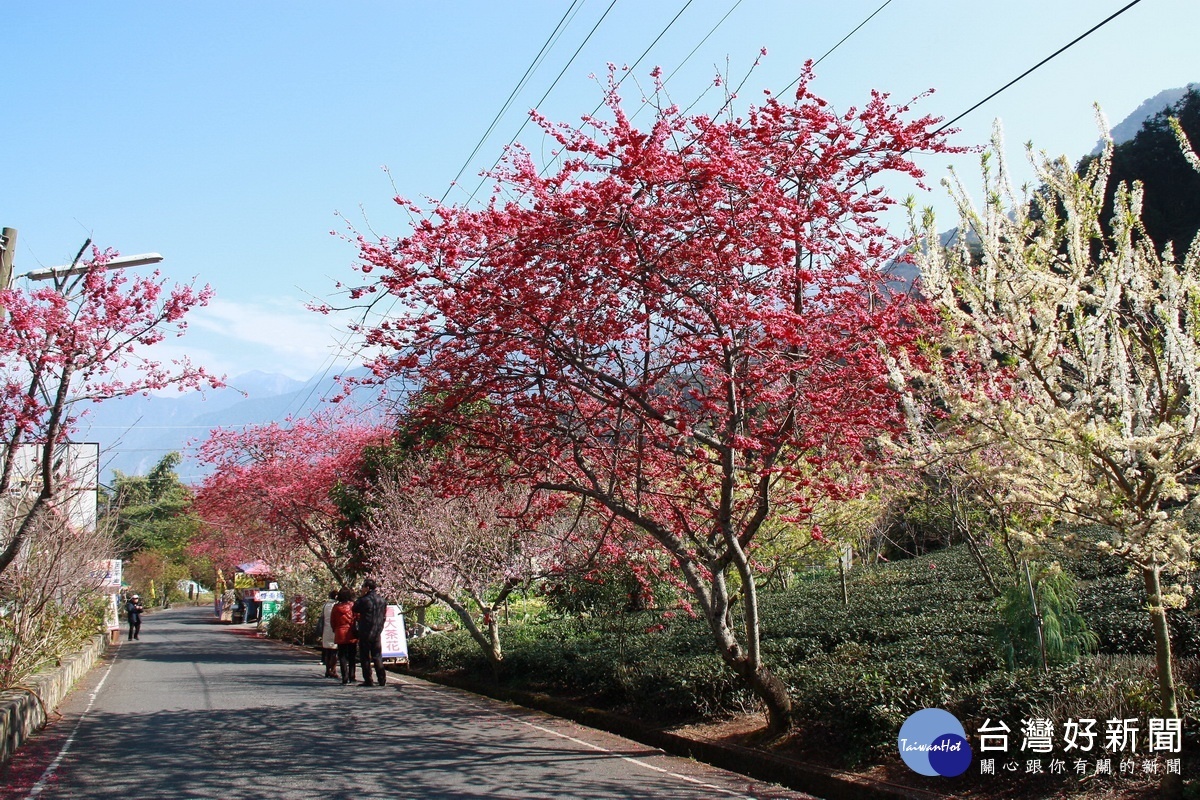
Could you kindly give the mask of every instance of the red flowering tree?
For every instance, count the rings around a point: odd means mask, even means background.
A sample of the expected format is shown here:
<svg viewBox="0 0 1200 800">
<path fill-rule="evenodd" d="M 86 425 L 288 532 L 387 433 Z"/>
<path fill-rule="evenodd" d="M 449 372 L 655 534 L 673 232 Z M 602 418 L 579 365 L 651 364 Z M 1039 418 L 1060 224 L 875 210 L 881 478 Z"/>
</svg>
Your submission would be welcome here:
<svg viewBox="0 0 1200 800">
<path fill-rule="evenodd" d="M 381 380 L 401 374 L 425 390 L 419 414 L 458 431 L 463 455 L 479 478 L 523 481 L 535 490 L 573 495 L 645 532 L 667 551 L 710 626 L 718 653 L 765 705 L 772 731 L 790 726 L 791 703 L 786 688 L 761 658 L 754 539 L 770 521 L 804 522 L 817 498 L 845 496 L 857 490 L 843 478 L 869 459 L 875 436 L 900 424 L 881 352 L 909 347 L 917 331 L 911 307 L 886 292 L 881 270 L 900 245 L 876 219 L 892 202 L 878 185 L 889 171 L 921 177 L 907 153 L 948 150 L 929 117 L 906 121 L 907 106 L 893 106 L 875 92 L 864 107 L 837 114 L 810 91 L 807 70 L 791 103 L 770 96 L 743 117 L 691 115 L 660 105 L 648 130 L 633 127 L 611 81 L 606 97 L 611 120 L 588 118 L 585 131 L 537 120 L 561 148 L 561 167 L 544 176 L 525 151 L 513 148 L 495 174 L 497 198 L 484 210 L 438 205 L 427 211 L 398 197 L 416 219 L 412 233 L 397 240 L 361 241 L 362 270 L 379 276 L 361 292 L 387 291 L 406 309 L 384 324 L 363 329 L 367 342 L 385 351 L 372 365 Z"/>
<path fill-rule="evenodd" d="M 237 429 L 215 429 L 199 448 L 199 459 L 214 469 L 197 490 L 194 508 L 205 525 L 197 550 L 224 565 L 259 558 L 279 566 L 281 559 L 290 561 L 297 552 L 310 554 L 338 584 L 346 585 L 352 555 L 345 538 L 339 534 L 340 512 L 331 495 L 338 483 L 354 473 L 365 446 L 382 443 L 389 436 L 385 430 L 355 422 L 348 412 L 323 412 L 310 417 Z"/>
<path fill-rule="evenodd" d="M 145 357 L 146 349 L 173 333 L 180 335 L 185 331 L 184 316 L 192 307 L 206 305 L 213 291 L 178 285 L 168 291 L 158 272 L 137 279 L 105 268 L 116 252 L 91 249 L 91 259 L 81 261 L 86 245 L 72 269 L 36 289 L 0 288 L 0 304 L 7 318 L 0 325 L 0 496 L 1 574 L 12 564 L 43 514 L 61 512 L 70 501 L 68 482 L 56 469 L 55 449 L 66 441 L 87 404 L 177 386 L 180 390 L 221 386 L 221 381 L 183 359 L 166 366 Z"/>
</svg>

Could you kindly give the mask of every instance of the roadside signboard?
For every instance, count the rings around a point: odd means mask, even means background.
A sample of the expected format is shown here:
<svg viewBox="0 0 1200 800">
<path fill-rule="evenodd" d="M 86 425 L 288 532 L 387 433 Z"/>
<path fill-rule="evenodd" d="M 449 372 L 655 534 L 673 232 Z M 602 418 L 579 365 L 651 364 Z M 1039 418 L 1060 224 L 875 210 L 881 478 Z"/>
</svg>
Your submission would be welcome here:
<svg viewBox="0 0 1200 800">
<path fill-rule="evenodd" d="M 97 581 L 97 588 L 101 593 L 115 595 L 120 592 L 122 585 L 122 561 L 118 559 L 104 559 L 96 562 L 89 576 Z"/>
<path fill-rule="evenodd" d="M 381 635 L 382 655 L 383 659 L 397 659 L 407 661 L 408 656 L 407 642 L 403 614 L 399 606 L 388 604 L 385 624 Z"/>
<path fill-rule="evenodd" d="M 276 590 L 257 590 L 257 601 L 261 603 L 261 611 L 259 623 L 260 629 L 265 627 L 269 620 L 281 612 L 284 604 L 284 596 L 282 591 Z"/>
</svg>

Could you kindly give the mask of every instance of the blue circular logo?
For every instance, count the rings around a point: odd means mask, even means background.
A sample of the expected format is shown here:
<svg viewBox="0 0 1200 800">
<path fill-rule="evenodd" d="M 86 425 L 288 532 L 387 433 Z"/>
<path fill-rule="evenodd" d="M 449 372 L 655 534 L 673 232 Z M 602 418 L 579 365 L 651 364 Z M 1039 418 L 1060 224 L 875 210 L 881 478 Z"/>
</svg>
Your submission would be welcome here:
<svg viewBox="0 0 1200 800">
<path fill-rule="evenodd" d="M 911 714 L 901 727 L 898 738 L 898 748 L 904 763 L 915 772 L 929 776 L 956 777 L 964 773 L 970 766 L 973 755 L 963 727 L 957 718 L 945 710 L 926 708 Z"/>
</svg>

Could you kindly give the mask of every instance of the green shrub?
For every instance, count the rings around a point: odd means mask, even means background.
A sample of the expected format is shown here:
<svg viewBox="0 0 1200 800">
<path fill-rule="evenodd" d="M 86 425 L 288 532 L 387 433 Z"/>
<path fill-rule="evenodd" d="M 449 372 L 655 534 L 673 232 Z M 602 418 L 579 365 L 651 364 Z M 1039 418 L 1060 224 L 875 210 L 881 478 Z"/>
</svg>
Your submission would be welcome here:
<svg viewBox="0 0 1200 800">
<path fill-rule="evenodd" d="M 1080 587 L 1079 610 L 1098 639 L 1097 652 L 1112 655 L 1130 654 L 1151 655 L 1156 651 L 1145 605 L 1146 601 L 1140 579 L 1123 574 L 1117 576 L 1103 577 Z M 1167 616 L 1171 637 L 1173 654 L 1180 658 L 1200 658 L 1200 601 L 1193 595 L 1187 607 L 1180 609 L 1167 609 Z"/>
<path fill-rule="evenodd" d="M 436 672 L 442 671 L 447 672 L 485 673 L 491 671 L 479 647 L 465 631 L 453 631 L 423 636 L 409 641 L 409 659 L 412 666 L 421 669 Z"/>
<path fill-rule="evenodd" d="M 1030 577 L 1037 602 L 1036 617 L 1028 584 L 1008 585 L 996 603 L 1000 618 L 996 629 L 1006 663 L 1010 669 L 1020 665 L 1041 665 L 1043 654 L 1048 665 L 1070 664 L 1084 654 L 1095 650 L 1099 641 L 1079 612 L 1079 599 L 1074 579 L 1069 573 L 1061 571 L 1041 571 L 1036 579 Z M 1039 633 L 1037 615 L 1041 618 L 1041 629 Z"/>
<path fill-rule="evenodd" d="M 951 685 L 947 674 L 935 663 L 919 661 L 881 661 L 874 657 L 870 648 L 847 644 L 830 654 L 817 657 L 787 671 L 786 678 L 792 692 L 795 715 L 802 725 L 805 742 L 826 751 L 826 756 L 849 765 L 872 759 L 895 747 L 896 732 L 909 714 L 926 707 L 945 707 L 951 696 Z"/>
<path fill-rule="evenodd" d="M 1112 647 L 1124 636 L 1141 648 L 1139 636 L 1149 636 L 1139 588 L 1123 575 L 1092 569 L 1093 578 L 1079 582 L 1078 614 L 1099 636 L 1101 653 L 1043 673 L 1032 669 L 1007 670 L 994 633 L 1000 618 L 966 548 L 954 547 L 909 561 L 855 568 L 849 575 L 849 604 L 843 603 L 837 572 L 812 571 L 787 590 L 760 594 L 763 658 L 790 689 L 799 732 L 808 748 L 823 749 L 834 762 L 853 763 L 895 757 L 895 735 L 907 715 L 926 707 L 944 707 L 957 715 L 972 732 L 988 717 L 1006 719 L 1010 725 L 1036 714 L 1059 720 L 1083 717 L 1147 716 L 1156 699 L 1152 658 L 1116 655 Z M 682 612 L 643 611 L 635 613 L 541 619 L 505 627 L 506 657 L 502 680 L 506 685 L 564 695 L 591 705 L 625 711 L 657 725 L 757 710 L 756 701 L 717 656 L 707 624 Z M 474 643 L 462 631 L 424 637 L 410 641 L 410 658 L 415 669 L 451 672 L 490 682 L 493 674 Z M 1180 663 L 1178 676 L 1185 710 L 1195 731 L 1195 699 L 1186 689 L 1200 678 L 1200 662 Z M 1172 612 L 1173 629 L 1181 643 L 1196 629 L 1194 612 Z"/>
</svg>

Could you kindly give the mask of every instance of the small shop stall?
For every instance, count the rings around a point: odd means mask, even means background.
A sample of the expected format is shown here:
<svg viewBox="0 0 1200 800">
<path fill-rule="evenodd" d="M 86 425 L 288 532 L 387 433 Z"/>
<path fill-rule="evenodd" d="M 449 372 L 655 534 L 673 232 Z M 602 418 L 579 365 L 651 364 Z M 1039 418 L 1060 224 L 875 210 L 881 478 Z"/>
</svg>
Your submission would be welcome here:
<svg viewBox="0 0 1200 800">
<path fill-rule="evenodd" d="M 277 583 L 272 580 L 273 569 L 261 559 L 236 566 L 233 576 L 231 588 L 220 571 L 217 577 L 217 591 L 214 598 L 214 613 L 218 620 L 235 624 L 258 622 L 260 627 L 282 608 L 283 598 Z"/>
</svg>

